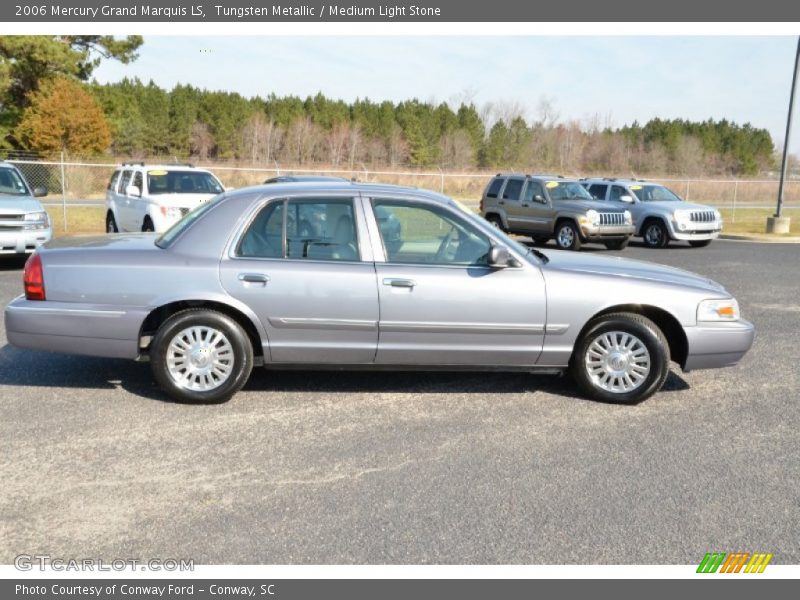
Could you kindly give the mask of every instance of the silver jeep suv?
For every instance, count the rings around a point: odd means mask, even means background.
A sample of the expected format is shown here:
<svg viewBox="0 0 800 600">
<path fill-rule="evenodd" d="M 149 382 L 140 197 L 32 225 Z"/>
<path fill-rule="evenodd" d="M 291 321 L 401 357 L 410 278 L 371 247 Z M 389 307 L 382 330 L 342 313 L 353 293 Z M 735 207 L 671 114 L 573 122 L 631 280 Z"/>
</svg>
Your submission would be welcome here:
<svg viewBox="0 0 800 600">
<path fill-rule="evenodd" d="M 684 240 L 694 247 L 704 247 L 719 236 L 723 223 L 720 212 L 711 206 L 690 203 L 685 201 L 665 186 L 643 180 L 605 178 L 580 180 L 594 199 L 607 202 L 608 206 L 626 207 L 633 214 L 636 226 L 636 236 L 642 237 L 646 246 L 653 248 L 665 248 L 671 240 Z"/>
<path fill-rule="evenodd" d="M 588 242 L 601 242 L 609 249 L 619 250 L 625 247 L 634 231 L 632 216 L 625 206 L 616 206 L 594 200 L 578 181 L 557 176 L 514 174 L 497 174 L 485 188 L 480 204 L 480 213 L 485 219 L 506 232 L 531 236 L 536 245 L 544 245 L 553 237 L 559 249 L 579 250 L 582 244 Z"/>
</svg>

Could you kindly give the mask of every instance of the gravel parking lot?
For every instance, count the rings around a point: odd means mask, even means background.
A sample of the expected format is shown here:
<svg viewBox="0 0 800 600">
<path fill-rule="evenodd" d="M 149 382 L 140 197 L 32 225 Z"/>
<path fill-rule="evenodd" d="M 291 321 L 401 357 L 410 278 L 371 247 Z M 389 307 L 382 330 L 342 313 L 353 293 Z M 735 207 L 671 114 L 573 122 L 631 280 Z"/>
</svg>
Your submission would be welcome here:
<svg viewBox="0 0 800 600">
<path fill-rule="evenodd" d="M 249 385 L 227 405 L 190 406 L 171 404 L 155 386 L 147 364 L 21 351 L 8 346 L 0 324 L 0 562 L 9 563 L 20 553 L 70 557 L 192 558 L 200 563 L 697 563 L 707 551 L 774 552 L 774 563 L 800 563 L 800 367 L 800 245 L 716 241 L 707 249 L 672 248 L 661 252 L 633 246 L 619 254 L 687 268 L 720 281 L 739 298 L 744 316 L 757 325 L 755 347 L 737 368 L 672 374 L 664 391 L 636 407 L 607 405 L 580 399 L 567 379 L 519 374 L 428 374 L 254 373 Z M 1 258 L 0 297 L 3 306 L 21 291 L 21 262 Z"/>
</svg>

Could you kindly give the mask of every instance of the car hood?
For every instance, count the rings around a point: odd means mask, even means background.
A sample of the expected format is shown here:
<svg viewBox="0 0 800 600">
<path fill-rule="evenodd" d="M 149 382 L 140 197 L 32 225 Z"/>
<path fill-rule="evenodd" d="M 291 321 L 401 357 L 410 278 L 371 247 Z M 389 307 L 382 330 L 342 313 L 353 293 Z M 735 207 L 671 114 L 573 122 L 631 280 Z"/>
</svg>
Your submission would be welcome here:
<svg viewBox="0 0 800 600">
<path fill-rule="evenodd" d="M 644 261 L 615 257 L 598 256 L 589 254 L 564 251 L 545 251 L 544 253 L 550 260 L 545 266 L 545 270 L 557 270 L 608 276 L 646 281 L 653 281 L 697 288 L 718 293 L 727 293 L 724 287 L 716 282 L 703 276 L 684 270 Z"/>
<path fill-rule="evenodd" d="M 570 199 L 572 200 L 561 200 L 553 201 L 554 208 L 558 209 L 559 207 L 568 208 L 584 211 L 592 209 L 598 212 L 616 212 L 621 213 L 625 211 L 628 207 L 620 207 L 614 206 L 607 202 L 592 200 Z"/>
<path fill-rule="evenodd" d="M 79 236 L 69 236 L 56 238 L 48 242 L 39 249 L 44 253 L 51 251 L 59 251 L 96 249 L 104 252 L 115 251 L 145 250 L 149 249 L 159 250 L 155 244 L 158 234 L 150 233 L 127 233 L 125 234 L 110 234 Z"/>
<path fill-rule="evenodd" d="M 34 212 L 40 212 L 44 210 L 39 201 L 32 197 L 26 196 L 15 197 L 15 196 L 0 195 L 0 214 L 22 214 Z"/>
<path fill-rule="evenodd" d="M 681 201 L 649 201 L 638 203 L 637 206 L 655 208 L 660 211 L 671 212 L 675 210 L 713 211 L 715 208 L 711 206 Z"/>
<path fill-rule="evenodd" d="M 195 193 L 174 193 L 172 194 L 161 194 L 153 195 L 149 197 L 151 201 L 159 205 L 166 206 L 193 209 L 202 203 L 214 198 L 217 194 L 211 194 L 205 193 L 201 194 Z"/>
</svg>

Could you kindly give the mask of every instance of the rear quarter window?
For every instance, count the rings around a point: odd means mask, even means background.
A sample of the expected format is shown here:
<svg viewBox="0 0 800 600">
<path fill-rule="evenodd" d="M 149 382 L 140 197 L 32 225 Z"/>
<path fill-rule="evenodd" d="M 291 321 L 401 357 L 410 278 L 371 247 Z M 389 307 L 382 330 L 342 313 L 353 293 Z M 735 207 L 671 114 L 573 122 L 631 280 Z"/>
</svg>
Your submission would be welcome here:
<svg viewBox="0 0 800 600">
<path fill-rule="evenodd" d="M 494 178 L 491 182 L 487 190 L 486 195 L 489 198 L 497 198 L 500 190 L 504 181 L 504 178 Z"/>
</svg>

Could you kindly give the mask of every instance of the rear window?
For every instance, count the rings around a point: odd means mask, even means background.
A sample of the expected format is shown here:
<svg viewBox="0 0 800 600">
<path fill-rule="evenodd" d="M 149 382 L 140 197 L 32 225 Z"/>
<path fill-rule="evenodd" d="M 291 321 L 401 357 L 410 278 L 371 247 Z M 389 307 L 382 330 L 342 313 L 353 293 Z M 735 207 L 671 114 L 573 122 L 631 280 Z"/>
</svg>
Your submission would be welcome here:
<svg viewBox="0 0 800 600">
<path fill-rule="evenodd" d="M 224 191 L 222 186 L 219 182 L 211 173 L 200 171 L 174 170 L 151 170 L 147 172 L 148 191 L 150 195 L 183 193 L 208 194 L 219 194 Z"/>
<path fill-rule="evenodd" d="M 495 178 L 491 182 L 487 191 L 486 196 L 490 198 L 497 198 L 499 192 L 504 180 L 501 178 Z"/>
<path fill-rule="evenodd" d="M 188 213 L 165 232 L 156 240 L 156 245 L 163 249 L 170 247 L 179 236 L 187 229 L 199 218 L 206 213 L 227 196 L 221 194 L 207 202 L 204 202 Z"/>
<path fill-rule="evenodd" d="M 107 189 L 110 191 L 116 190 L 115 189 L 121 173 L 121 171 L 115 171 L 112 175 L 108 184 Z"/>
</svg>

